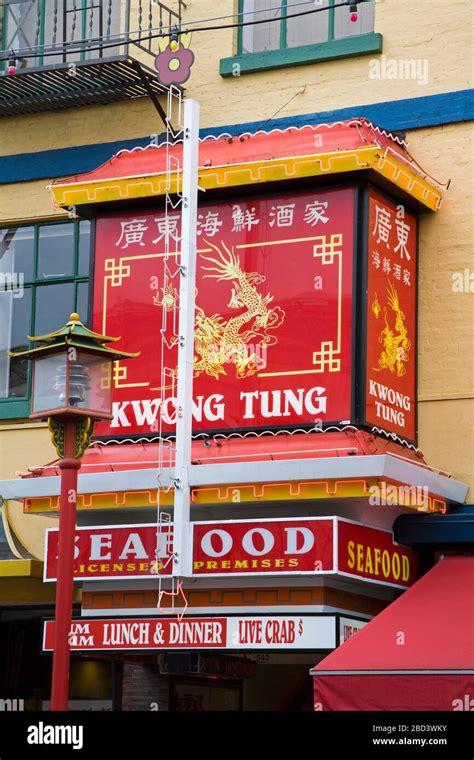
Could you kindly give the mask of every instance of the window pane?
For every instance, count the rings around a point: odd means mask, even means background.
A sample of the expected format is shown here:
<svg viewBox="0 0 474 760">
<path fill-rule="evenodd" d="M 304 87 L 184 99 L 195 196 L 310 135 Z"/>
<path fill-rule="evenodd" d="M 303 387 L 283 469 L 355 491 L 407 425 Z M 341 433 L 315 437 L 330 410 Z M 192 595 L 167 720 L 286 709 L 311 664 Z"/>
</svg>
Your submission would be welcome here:
<svg viewBox="0 0 474 760">
<path fill-rule="evenodd" d="M 358 5 L 358 19 L 355 23 L 350 20 L 352 14 L 349 9 L 350 6 L 335 8 L 334 35 L 336 39 L 356 35 L 370 33 L 374 31 L 375 10 L 375 4 L 372 0 L 369 2 L 363 2 Z"/>
<path fill-rule="evenodd" d="M 74 273 L 74 226 L 71 222 L 66 224 L 40 226 L 39 233 L 38 270 L 37 275 L 39 279 L 51 277 L 59 277 L 72 276 Z"/>
<path fill-rule="evenodd" d="M 74 297 L 75 283 L 61 283 L 61 284 L 38 286 L 36 290 L 35 322 L 34 331 L 34 335 L 42 335 L 58 329 L 64 325 L 68 320 L 70 315 L 74 310 Z"/>
<path fill-rule="evenodd" d="M 269 23 L 264 23 L 242 27 L 242 53 L 248 53 L 278 49 L 280 46 L 280 21 L 269 21 Z M 278 5 L 278 0 L 245 0 L 243 6 L 245 13 L 257 11 L 256 13 L 244 17 L 243 21 L 270 19 L 278 19 L 281 15 L 281 9 L 273 10 L 267 10 L 270 8 L 276 8 Z"/>
<path fill-rule="evenodd" d="M 329 10 L 319 10 L 319 8 L 328 8 L 329 0 L 321 0 L 317 5 L 318 12 L 311 14 L 297 17 L 293 19 L 287 18 L 287 47 L 294 47 L 325 42 L 328 40 L 329 21 Z M 287 12 L 288 16 L 311 9 L 311 6 L 305 5 L 301 5 L 301 0 L 288 0 Z"/>
<path fill-rule="evenodd" d="M 81 321 L 87 324 L 88 320 L 89 312 L 89 283 L 78 283 L 77 287 L 77 291 L 76 312 L 80 314 Z"/>
<path fill-rule="evenodd" d="M 28 341 L 27 336 L 30 331 L 31 305 L 31 289 L 27 288 L 22 291 L 21 297 L 17 297 L 14 291 L 0 291 L 0 398 L 19 398 L 26 397 L 27 389 L 27 377 L 28 361 L 24 359 L 16 359 L 8 356 L 6 350 L 16 351 L 28 349 Z"/>
<path fill-rule="evenodd" d="M 90 257 L 91 237 L 91 225 L 89 221 L 84 221 L 79 223 L 79 253 L 78 272 L 79 276 L 89 276 Z"/>
<path fill-rule="evenodd" d="M 33 276 L 34 252 L 34 227 L 25 227 L 23 228 L 4 228 L 0 230 L 0 275 L 9 275 L 11 282 L 8 282 L 8 277 L 0 277 L 0 285 L 12 286 L 14 287 L 24 281 L 30 281 Z"/>
<path fill-rule="evenodd" d="M 1 5 L 7 5 L 4 11 L 5 17 L 4 23 L 5 27 L 4 34 L 5 35 L 4 42 L 6 50 L 32 48 L 35 42 L 37 20 L 34 6 L 32 2 L 15 2 L 11 1 Z M 24 59 L 25 63 L 29 59 Z"/>
</svg>

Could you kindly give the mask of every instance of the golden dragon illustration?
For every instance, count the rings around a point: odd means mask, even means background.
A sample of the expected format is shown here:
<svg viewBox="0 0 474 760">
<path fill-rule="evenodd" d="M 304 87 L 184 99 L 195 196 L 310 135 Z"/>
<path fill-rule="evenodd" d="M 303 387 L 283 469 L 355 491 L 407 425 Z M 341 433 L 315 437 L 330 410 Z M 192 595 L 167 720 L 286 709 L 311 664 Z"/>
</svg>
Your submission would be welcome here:
<svg viewBox="0 0 474 760">
<path fill-rule="evenodd" d="M 196 307 L 194 373 L 197 378 L 202 372 L 218 379 L 220 375 L 227 374 L 224 366 L 227 362 L 235 364 L 237 378 L 249 377 L 266 365 L 263 357 L 259 355 L 258 347 L 266 347 L 276 344 L 277 338 L 268 332 L 277 328 L 284 322 L 285 312 L 279 307 L 269 307 L 274 298 L 268 293 L 263 297 L 256 287 L 265 282 L 266 277 L 256 272 L 246 272 L 242 269 L 240 258 L 222 242 L 222 250 L 208 240 L 204 241 L 215 251 L 216 257 L 201 257 L 212 266 L 202 266 L 203 271 L 210 272 L 203 277 L 232 282 L 231 298 L 227 307 L 238 310 L 245 309 L 235 316 L 225 320 L 218 314 L 206 315 L 201 307 Z"/>
<path fill-rule="evenodd" d="M 399 377 L 403 376 L 406 372 L 406 364 L 409 359 L 409 353 L 411 348 L 411 344 L 405 324 L 406 317 L 400 306 L 398 294 L 393 285 L 390 282 L 387 288 L 387 306 L 383 308 L 384 314 L 385 326 L 380 334 L 379 341 L 384 347 L 380 355 L 378 362 L 378 367 L 372 368 L 378 372 L 386 368 L 392 373 L 396 372 Z M 395 321 L 394 330 L 390 326 L 387 317 L 388 307 L 395 313 Z"/>
<path fill-rule="evenodd" d="M 284 322 L 285 312 L 279 307 L 269 307 L 274 298 L 268 293 L 263 297 L 257 287 L 266 281 L 266 277 L 256 272 L 244 272 L 239 257 L 222 242 L 222 249 L 207 240 L 205 242 L 215 251 L 216 257 L 201 257 L 212 266 L 202 266 L 203 270 L 210 273 L 204 275 L 204 279 L 215 279 L 219 282 L 228 281 L 232 282 L 231 295 L 228 307 L 240 311 L 236 316 L 225 319 L 218 313 L 207 315 L 202 308 L 196 305 L 194 373 L 195 378 L 204 373 L 217 379 L 227 373 L 224 365 L 228 363 L 234 364 L 237 378 L 249 377 L 265 367 L 264 348 L 276 344 L 277 338 L 268 332 L 279 327 Z M 154 304 L 168 311 L 177 307 L 178 295 L 177 290 L 166 284 L 161 290 L 162 296 L 157 293 L 153 298 Z"/>
</svg>

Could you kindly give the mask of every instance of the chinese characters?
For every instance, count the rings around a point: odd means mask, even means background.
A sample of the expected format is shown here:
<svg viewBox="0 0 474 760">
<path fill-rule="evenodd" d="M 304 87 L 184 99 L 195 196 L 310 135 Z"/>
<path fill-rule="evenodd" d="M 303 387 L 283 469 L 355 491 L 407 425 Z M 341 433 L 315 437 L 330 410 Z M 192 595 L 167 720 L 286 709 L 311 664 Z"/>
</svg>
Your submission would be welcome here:
<svg viewBox="0 0 474 760">
<path fill-rule="evenodd" d="M 371 253 L 371 263 L 372 267 L 401 282 L 406 286 L 411 287 L 411 274 L 407 264 L 412 259 L 408 249 L 408 244 L 411 228 L 406 219 L 405 207 L 400 204 L 396 207 L 395 213 L 381 203 L 375 203 L 375 219 L 371 233 L 377 246 Z M 393 236 L 394 229 L 397 243 L 392 245 Z"/>
<path fill-rule="evenodd" d="M 267 228 L 272 229 L 284 228 L 288 229 L 301 224 L 310 228 L 321 228 L 330 221 L 330 202 L 315 199 L 300 205 L 295 202 L 269 203 L 266 210 L 259 205 L 235 203 L 230 206 L 230 233 L 250 232 L 255 229 Z M 122 250 L 144 247 L 148 241 L 154 245 L 162 243 L 167 247 L 173 242 L 177 244 L 180 240 L 180 213 L 172 213 L 150 218 L 135 218 L 120 222 L 120 229 L 115 245 Z M 226 216 L 222 211 L 201 209 L 198 214 L 196 231 L 198 239 L 212 239 L 219 235 L 226 226 Z M 409 257 L 405 247 L 408 233 L 405 229 L 408 226 L 400 216 L 400 248 Z"/>
</svg>

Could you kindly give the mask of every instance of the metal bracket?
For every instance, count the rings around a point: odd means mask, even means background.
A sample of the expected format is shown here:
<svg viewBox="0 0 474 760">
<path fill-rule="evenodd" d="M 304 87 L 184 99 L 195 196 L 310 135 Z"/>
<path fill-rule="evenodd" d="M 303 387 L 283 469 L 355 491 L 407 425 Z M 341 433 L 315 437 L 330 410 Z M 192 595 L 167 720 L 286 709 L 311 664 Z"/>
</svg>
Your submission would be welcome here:
<svg viewBox="0 0 474 760">
<path fill-rule="evenodd" d="M 176 140 L 178 134 L 172 125 L 164 109 L 155 93 L 151 87 L 148 79 L 139 62 L 132 59 L 131 64 L 140 78 L 148 94 L 164 125 L 171 133 L 173 139 Z"/>
</svg>

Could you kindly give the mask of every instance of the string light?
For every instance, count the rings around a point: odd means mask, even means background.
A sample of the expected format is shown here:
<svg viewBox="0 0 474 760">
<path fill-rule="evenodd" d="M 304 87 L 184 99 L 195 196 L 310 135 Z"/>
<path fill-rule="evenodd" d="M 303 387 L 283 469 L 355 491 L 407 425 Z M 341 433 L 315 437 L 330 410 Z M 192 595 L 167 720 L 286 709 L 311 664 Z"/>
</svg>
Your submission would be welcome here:
<svg viewBox="0 0 474 760">
<path fill-rule="evenodd" d="M 176 25 L 171 28 L 170 41 L 169 46 L 172 51 L 175 52 L 179 49 L 179 29 Z"/>
<path fill-rule="evenodd" d="M 102 51 L 109 48 L 116 48 L 131 42 L 137 42 L 141 43 L 169 36 L 173 27 L 169 27 L 167 32 L 163 29 L 156 33 L 141 36 L 137 30 L 138 37 L 135 41 L 129 32 L 128 38 L 119 37 L 114 41 L 95 45 L 85 39 L 73 44 L 66 42 L 62 44 L 53 46 L 40 45 L 20 50 L 22 59 L 36 58 L 39 54 L 43 57 L 57 56 L 66 50 L 71 53 L 89 53 L 95 51 Z M 241 21 L 227 24 L 207 26 L 194 26 L 201 23 L 205 24 L 206 20 L 201 21 L 189 22 L 184 29 L 177 29 L 178 36 L 194 32 L 217 31 L 240 28 L 296 18 L 320 12 L 328 12 L 328 8 L 323 6 L 295 13 L 277 16 L 271 18 L 257 19 L 250 21 Z M 349 1 L 344 0 L 331 6 L 334 9 L 347 6 Z M 361 2 L 366 2 L 370 0 L 351 0 L 351 5 L 357 6 Z M 0 60 L 5 60 L 7 56 L 0 51 Z M 240 17 L 244 14 L 236 14 Z M 305 2 L 298 5 L 305 5 Z M 83 44 L 79 47 L 79 42 Z"/>
<path fill-rule="evenodd" d="M 8 61 L 7 74 L 9 76 L 13 76 L 16 74 L 17 70 L 16 61 L 14 51 L 11 51 L 10 56 Z"/>
</svg>

